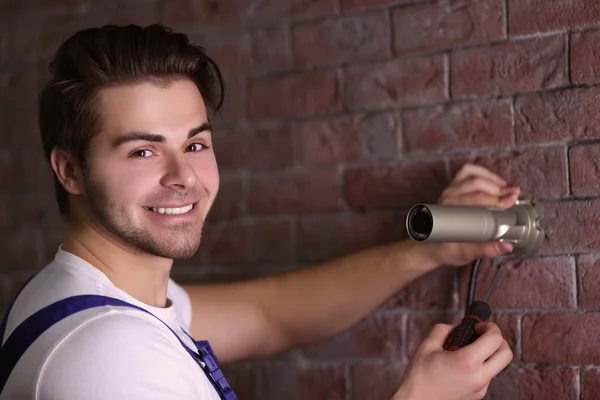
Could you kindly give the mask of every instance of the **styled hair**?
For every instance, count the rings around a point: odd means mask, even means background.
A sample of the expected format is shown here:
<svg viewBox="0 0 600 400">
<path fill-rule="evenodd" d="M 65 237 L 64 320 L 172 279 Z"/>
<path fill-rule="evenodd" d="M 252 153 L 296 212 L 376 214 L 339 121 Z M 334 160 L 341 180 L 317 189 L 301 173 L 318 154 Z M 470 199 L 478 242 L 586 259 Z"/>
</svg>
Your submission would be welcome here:
<svg viewBox="0 0 600 400">
<path fill-rule="evenodd" d="M 218 66 L 206 53 L 204 48 L 190 43 L 186 35 L 174 32 L 169 28 L 156 24 L 145 27 L 133 25 L 123 26 L 108 25 L 79 31 L 62 43 L 48 67 L 52 77 L 42 90 L 38 98 L 39 114 L 39 126 L 45 155 L 48 161 L 53 148 L 60 148 L 72 154 L 82 168 L 86 168 L 86 156 L 90 141 L 102 128 L 102 115 L 98 94 L 101 89 L 114 86 L 151 82 L 164 86 L 178 79 L 188 79 L 194 82 L 203 98 L 209 118 L 217 112 L 224 100 L 224 82 Z M 68 211 L 68 194 L 55 175 L 55 193 L 60 213 L 66 215 Z"/>
</svg>

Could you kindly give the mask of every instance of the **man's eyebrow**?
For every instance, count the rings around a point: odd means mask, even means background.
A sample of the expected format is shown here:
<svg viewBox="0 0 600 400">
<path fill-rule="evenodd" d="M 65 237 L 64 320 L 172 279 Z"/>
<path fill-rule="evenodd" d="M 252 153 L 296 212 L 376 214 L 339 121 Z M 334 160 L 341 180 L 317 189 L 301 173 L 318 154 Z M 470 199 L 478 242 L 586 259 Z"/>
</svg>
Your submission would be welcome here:
<svg viewBox="0 0 600 400">
<path fill-rule="evenodd" d="M 188 139 L 189 139 L 198 134 L 207 131 L 212 131 L 212 126 L 207 122 L 206 122 L 195 128 L 192 128 L 188 133 Z"/>
<path fill-rule="evenodd" d="M 126 143 L 134 141 L 163 142 L 166 140 L 165 136 L 158 134 L 151 133 L 147 132 L 132 132 L 125 135 L 117 137 L 112 143 L 112 147 L 115 148 L 120 146 Z M 211 131 L 213 129 L 209 123 L 204 123 L 197 127 L 190 129 L 187 136 L 188 139 L 200 133 L 207 131 Z"/>
</svg>

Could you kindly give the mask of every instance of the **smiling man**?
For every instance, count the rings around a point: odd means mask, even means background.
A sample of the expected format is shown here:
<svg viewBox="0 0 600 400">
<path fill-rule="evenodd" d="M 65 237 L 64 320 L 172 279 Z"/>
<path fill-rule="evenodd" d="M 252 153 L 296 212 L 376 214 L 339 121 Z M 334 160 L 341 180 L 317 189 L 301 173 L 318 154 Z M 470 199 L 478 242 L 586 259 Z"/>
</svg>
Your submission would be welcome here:
<svg viewBox="0 0 600 400">
<path fill-rule="evenodd" d="M 508 244 L 427 244 L 404 241 L 367 250 L 300 271 L 250 281 L 225 284 L 178 286 L 170 277 L 173 260 L 192 257 L 200 245 L 203 225 L 219 188 L 219 176 L 211 139 L 211 119 L 223 102 L 220 71 L 203 49 L 189 44 L 185 36 L 155 25 L 146 28 L 109 26 L 81 31 L 62 44 L 50 67 L 53 76 L 40 95 L 40 128 L 46 156 L 54 172 L 57 202 L 64 219 L 65 238 L 53 261 L 30 280 L 16 297 L 0 329 L 0 399 L 236 399 L 217 363 L 262 357 L 322 340 L 349 328 L 412 280 L 442 265 L 460 266 L 478 257 L 492 257 L 512 250 Z M 441 350 L 452 326 L 437 325 L 419 347 L 393 399 L 482 399 L 492 378 L 510 362 L 512 353 L 495 324 L 478 325 L 480 336 L 473 344 L 452 353 Z M 466 164 L 443 194 L 442 203 L 512 206 L 519 191 L 485 168 Z"/>
</svg>

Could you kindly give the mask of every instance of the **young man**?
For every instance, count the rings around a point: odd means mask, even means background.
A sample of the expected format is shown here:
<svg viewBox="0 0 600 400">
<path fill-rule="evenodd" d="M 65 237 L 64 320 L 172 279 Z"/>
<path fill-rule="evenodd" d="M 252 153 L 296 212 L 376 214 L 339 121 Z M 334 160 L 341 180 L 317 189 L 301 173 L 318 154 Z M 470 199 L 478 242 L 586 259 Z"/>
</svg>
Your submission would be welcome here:
<svg viewBox="0 0 600 400">
<path fill-rule="evenodd" d="M 215 362 L 211 347 L 221 363 L 265 356 L 325 339 L 347 329 L 412 280 L 442 265 L 460 266 L 480 257 L 492 257 L 511 250 L 510 245 L 494 243 L 482 245 L 401 242 L 368 250 L 301 271 L 240 283 L 180 287 L 169 278 L 173 260 L 190 257 L 198 250 L 204 221 L 218 191 L 219 177 L 211 140 L 211 118 L 223 102 L 220 71 L 202 49 L 189 44 L 186 37 L 156 25 L 145 28 L 108 26 L 79 32 L 62 45 L 50 66 L 53 77 L 40 95 L 40 129 L 46 155 L 55 174 L 57 200 L 65 221 L 65 238 L 53 261 L 31 280 L 16 298 L 2 329 L 0 399 L 199 399 L 235 398 Z M 398 400 L 482 399 L 492 378 L 511 361 L 512 353 L 496 325 L 490 323 L 477 326 L 481 336 L 472 344 L 452 353 L 441 350 L 452 326 L 437 325 L 419 347 L 394 398 Z M 510 188 L 501 178 L 480 167 L 467 164 L 442 194 L 442 203 L 512 206 L 519 188 Z M 206 340 L 198 348 L 192 338 Z"/>
</svg>

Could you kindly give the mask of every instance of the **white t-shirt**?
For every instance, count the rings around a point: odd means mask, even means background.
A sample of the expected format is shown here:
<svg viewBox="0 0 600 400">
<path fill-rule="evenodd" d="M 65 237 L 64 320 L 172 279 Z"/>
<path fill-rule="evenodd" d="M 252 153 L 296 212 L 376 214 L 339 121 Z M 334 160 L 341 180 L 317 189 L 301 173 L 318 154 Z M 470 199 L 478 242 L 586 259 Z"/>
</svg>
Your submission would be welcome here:
<svg viewBox="0 0 600 400">
<path fill-rule="evenodd" d="M 219 400 L 219 396 L 201 368 L 167 327 L 151 315 L 131 307 L 103 306 L 78 312 L 62 320 L 43 333 L 28 349 L 15 366 L 1 395 L 0 400 L 34 399 L 39 400 L 125 400 L 139 399 Z M 115 286 L 102 272 L 75 255 L 59 249 L 54 260 L 49 264 L 29 283 L 18 297 L 10 313 L 3 341 L 7 339 L 15 328 L 31 314 L 61 299 L 75 295 L 90 294 L 114 297 L 145 309 L 169 325 L 189 348 L 195 350 L 195 344 L 183 331 L 189 332 L 191 317 L 191 304 L 187 293 L 170 279 L 167 292 L 171 304 L 165 308 L 151 307 L 135 299 Z"/>
</svg>

